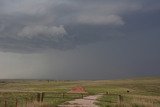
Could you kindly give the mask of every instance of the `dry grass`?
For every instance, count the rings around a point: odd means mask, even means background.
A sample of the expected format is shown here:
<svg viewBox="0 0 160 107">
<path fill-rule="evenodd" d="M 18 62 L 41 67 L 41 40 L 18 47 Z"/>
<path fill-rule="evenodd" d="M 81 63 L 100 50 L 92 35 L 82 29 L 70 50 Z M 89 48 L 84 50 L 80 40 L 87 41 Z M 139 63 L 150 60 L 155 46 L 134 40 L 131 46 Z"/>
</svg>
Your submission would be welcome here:
<svg viewBox="0 0 160 107">
<path fill-rule="evenodd" d="M 101 98 L 100 103 L 101 107 L 160 107 L 160 78 L 158 77 L 156 78 L 141 78 L 137 79 L 117 80 L 112 80 L 114 81 L 108 80 L 88 81 L 56 81 L 38 80 L 0 80 L 0 93 L 1 91 L 0 95 L 0 107 L 3 107 L 4 103 L 3 99 L 7 99 L 9 107 L 15 107 L 15 99 L 18 99 L 19 103 L 18 102 L 19 106 L 19 107 L 23 107 L 23 105 L 20 105 L 21 104 L 25 103 L 26 99 L 27 98 L 31 103 L 28 103 L 27 107 L 33 107 L 31 106 L 38 107 L 53 107 L 63 103 L 66 101 L 71 100 L 77 97 L 78 96 L 70 95 L 65 95 L 65 98 L 62 99 L 61 94 L 60 95 L 52 94 L 46 94 L 45 97 L 53 97 L 51 98 L 46 98 L 44 99 L 44 103 L 40 103 L 36 102 L 32 103 L 35 100 L 36 94 L 34 95 L 35 92 L 52 92 L 61 93 L 68 92 L 72 87 L 77 86 L 84 86 L 89 93 L 92 94 L 96 94 L 109 92 L 111 94 L 119 94 L 124 96 L 124 101 L 120 103 L 118 103 L 117 99 L 119 99 L 115 96 L 105 96 Z M 34 92 L 32 93 L 17 93 L 20 91 L 28 92 Z M 127 93 L 127 90 L 129 90 L 129 93 Z"/>
<path fill-rule="evenodd" d="M 106 96 L 107 95 L 103 96 L 100 100 L 102 101 L 97 104 L 100 105 L 102 107 L 160 107 L 160 96 L 153 96 L 137 95 L 125 95 L 127 94 L 121 96 L 123 96 L 123 101 L 119 102 L 118 100 L 118 96 L 116 97 L 117 96 L 112 97 L 114 96 L 108 96 L 110 95 Z"/>
<path fill-rule="evenodd" d="M 131 105 L 136 106 L 139 107 L 137 106 L 142 107 L 159 107 L 160 105 L 160 96 L 152 96 L 138 95 L 128 95 L 127 98 L 131 100 L 128 102 L 132 104 Z"/>
<path fill-rule="evenodd" d="M 42 102 L 33 101 L 35 102 L 31 102 L 26 104 L 18 105 L 18 107 L 52 107 L 54 106 L 45 102 L 41 103 Z"/>
</svg>

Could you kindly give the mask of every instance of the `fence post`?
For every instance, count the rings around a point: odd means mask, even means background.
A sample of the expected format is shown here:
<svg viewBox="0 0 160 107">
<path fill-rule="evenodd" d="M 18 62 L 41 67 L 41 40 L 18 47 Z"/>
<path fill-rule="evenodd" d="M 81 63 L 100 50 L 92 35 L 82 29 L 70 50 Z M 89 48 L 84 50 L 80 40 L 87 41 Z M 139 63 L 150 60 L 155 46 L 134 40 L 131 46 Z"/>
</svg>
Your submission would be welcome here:
<svg viewBox="0 0 160 107">
<path fill-rule="evenodd" d="M 45 95 L 45 94 L 46 93 L 42 92 L 41 101 L 42 103 Z"/>
<path fill-rule="evenodd" d="M 118 95 L 118 97 L 119 103 L 123 102 L 123 96 L 122 95 Z"/>
<path fill-rule="evenodd" d="M 63 99 L 65 94 L 63 93 L 62 93 L 62 97 Z"/>
<path fill-rule="evenodd" d="M 18 107 L 18 100 L 16 98 L 16 107 Z"/>
<path fill-rule="evenodd" d="M 7 107 L 7 101 L 6 100 L 4 101 L 5 105 L 4 103 L 5 107 Z"/>
<path fill-rule="evenodd" d="M 37 93 L 37 102 L 40 102 L 41 93 Z"/>
<path fill-rule="evenodd" d="M 108 93 L 110 92 L 106 92 L 106 95 L 110 94 Z"/>
<path fill-rule="evenodd" d="M 81 96 L 83 100 L 83 92 L 81 95 Z"/>
<path fill-rule="evenodd" d="M 27 107 L 28 103 L 28 98 L 26 98 L 26 107 Z"/>
</svg>

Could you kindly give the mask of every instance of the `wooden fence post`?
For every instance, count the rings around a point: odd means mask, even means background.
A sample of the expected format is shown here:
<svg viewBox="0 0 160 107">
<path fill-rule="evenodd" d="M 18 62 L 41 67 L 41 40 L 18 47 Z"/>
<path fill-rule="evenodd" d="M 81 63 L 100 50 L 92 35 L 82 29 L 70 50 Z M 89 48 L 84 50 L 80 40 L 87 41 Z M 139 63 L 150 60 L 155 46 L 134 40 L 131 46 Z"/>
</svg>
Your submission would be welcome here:
<svg viewBox="0 0 160 107">
<path fill-rule="evenodd" d="M 83 100 L 83 92 L 81 95 L 81 96 Z"/>
<path fill-rule="evenodd" d="M 28 103 L 28 98 L 26 98 L 26 104 L 25 102 L 26 106 L 24 107 L 27 107 Z"/>
<path fill-rule="evenodd" d="M 110 94 L 108 93 L 110 92 L 106 92 L 106 95 Z"/>
<path fill-rule="evenodd" d="M 16 98 L 16 107 L 18 107 L 18 100 Z"/>
<path fill-rule="evenodd" d="M 62 97 L 63 99 L 65 94 L 63 93 L 62 93 Z"/>
<path fill-rule="evenodd" d="M 40 102 L 41 94 L 42 93 L 37 93 L 37 102 Z"/>
<path fill-rule="evenodd" d="M 6 100 L 4 101 L 5 105 L 4 103 L 5 107 L 7 107 L 7 101 Z"/>
<path fill-rule="evenodd" d="M 123 102 L 123 96 L 122 95 L 118 95 L 118 97 L 119 103 Z"/>
<path fill-rule="evenodd" d="M 43 102 L 45 94 L 46 93 L 42 92 L 41 101 L 42 102 Z"/>
</svg>

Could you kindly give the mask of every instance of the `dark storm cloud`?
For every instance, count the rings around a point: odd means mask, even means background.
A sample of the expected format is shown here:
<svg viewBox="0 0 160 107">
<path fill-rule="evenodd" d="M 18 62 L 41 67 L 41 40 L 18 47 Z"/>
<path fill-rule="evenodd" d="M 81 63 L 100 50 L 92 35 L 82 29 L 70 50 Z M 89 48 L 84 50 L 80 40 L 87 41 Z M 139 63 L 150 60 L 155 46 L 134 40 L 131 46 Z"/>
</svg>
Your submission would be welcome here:
<svg viewBox="0 0 160 107">
<path fill-rule="evenodd" d="M 125 26 L 133 27 L 127 24 L 132 22 L 132 20 L 128 20 L 132 14 L 136 14 L 137 12 L 141 14 L 147 14 L 143 17 L 148 16 L 152 17 L 148 11 L 159 11 L 159 7 L 158 2 L 160 1 L 155 0 L 155 2 L 150 3 L 150 0 L 141 0 L 143 1 L 135 0 L 136 1 L 126 0 L 117 1 L 109 0 L 99 0 L 101 1 L 95 0 L 4 0 L 0 0 L 0 51 L 19 52 L 37 52 L 48 49 L 59 49 L 63 50 L 75 48 L 78 45 L 82 45 L 99 41 L 106 40 L 114 39 L 123 37 L 129 28 L 125 28 Z M 141 22 L 144 19 L 136 19 L 137 23 Z M 136 18 L 139 17 L 135 15 Z"/>
</svg>

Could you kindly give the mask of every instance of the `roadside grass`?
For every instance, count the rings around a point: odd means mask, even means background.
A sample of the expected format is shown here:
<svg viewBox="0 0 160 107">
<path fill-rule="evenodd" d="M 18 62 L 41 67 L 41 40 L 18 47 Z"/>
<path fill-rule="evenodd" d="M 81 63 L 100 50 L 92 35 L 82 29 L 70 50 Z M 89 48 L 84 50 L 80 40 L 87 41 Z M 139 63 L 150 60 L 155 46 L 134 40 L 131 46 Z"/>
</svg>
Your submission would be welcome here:
<svg viewBox="0 0 160 107">
<path fill-rule="evenodd" d="M 0 103 L 0 107 L 4 107 L 5 103 L 6 100 L 7 102 L 7 107 L 16 107 L 16 100 L 18 104 L 18 106 L 23 107 L 27 107 L 25 106 L 30 107 L 30 106 L 37 107 L 46 107 L 51 106 L 53 107 L 63 103 L 67 101 L 83 97 L 79 94 L 71 94 L 65 93 L 63 97 L 62 93 L 46 93 L 44 98 L 43 102 L 37 102 L 37 98 L 36 93 L 19 93 L 11 92 L 13 93 L 8 93 L 2 94 L 1 92 Z"/>
<path fill-rule="evenodd" d="M 120 102 L 119 103 L 118 96 L 105 95 L 97 100 L 100 101 L 96 104 L 99 105 L 101 107 L 160 107 L 160 97 L 158 96 L 152 96 L 136 95 L 123 95 L 123 100 L 124 101 Z"/>
</svg>

